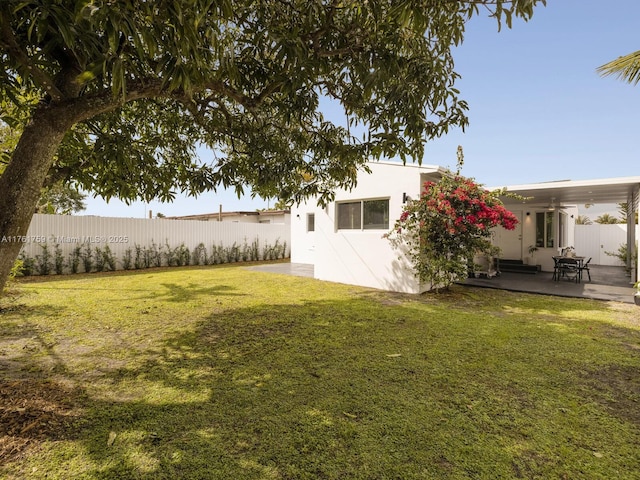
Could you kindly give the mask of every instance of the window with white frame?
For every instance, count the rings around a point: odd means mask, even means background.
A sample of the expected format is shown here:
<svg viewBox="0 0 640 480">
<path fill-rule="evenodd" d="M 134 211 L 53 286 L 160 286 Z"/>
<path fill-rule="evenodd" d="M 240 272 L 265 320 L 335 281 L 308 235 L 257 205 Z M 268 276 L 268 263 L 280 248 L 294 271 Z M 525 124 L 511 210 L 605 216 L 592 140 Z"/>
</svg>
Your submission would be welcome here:
<svg viewBox="0 0 640 480">
<path fill-rule="evenodd" d="M 544 212 L 536 212 L 536 246 L 540 248 L 553 248 L 555 235 L 554 226 L 554 211 L 548 211 Z"/>
<path fill-rule="evenodd" d="M 340 230 L 366 230 L 381 229 L 385 230 L 389 228 L 389 199 L 375 199 L 373 200 L 364 200 L 345 202 L 340 202 L 336 204 L 337 212 L 337 228 Z"/>
</svg>

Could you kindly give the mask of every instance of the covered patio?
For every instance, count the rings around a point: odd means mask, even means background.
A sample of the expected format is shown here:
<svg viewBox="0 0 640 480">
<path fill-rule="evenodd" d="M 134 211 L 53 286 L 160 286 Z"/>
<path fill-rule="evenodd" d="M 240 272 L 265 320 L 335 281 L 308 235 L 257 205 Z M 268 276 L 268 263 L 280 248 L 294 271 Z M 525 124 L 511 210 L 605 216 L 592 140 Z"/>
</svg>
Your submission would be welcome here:
<svg viewBox="0 0 640 480">
<path fill-rule="evenodd" d="M 637 257 L 636 246 L 637 230 L 638 226 L 635 219 L 638 208 L 640 193 L 640 176 L 577 181 L 565 180 L 513 186 L 491 188 L 505 188 L 508 193 L 518 195 L 523 200 L 515 201 L 506 195 L 503 200 L 508 209 L 512 209 L 520 207 L 529 214 L 529 209 L 536 210 L 557 211 L 570 206 L 574 207 L 580 204 L 627 204 L 627 237 L 626 241 L 627 253 L 626 268 L 630 273 L 624 286 L 631 287 L 633 283 L 640 279 Z M 569 246 L 558 236 L 561 229 L 557 216 L 554 220 L 555 237 L 553 245 L 557 247 L 564 247 Z M 542 270 L 550 270 L 549 266 L 542 265 Z M 555 248 L 559 251 L 552 254 L 558 255 L 560 248 Z M 523 241 L 521 233 L 519 241 Z"/>
<path fill-rule="evenodd" d="M 492 278 L 470 278 L 461 283 L 465 285 L 514 291 L 557 296 L 592 299 L 630 303 L 634 303 L 633 297 L 635 290 L 630 283 L 630 277 L 623 266 L 604 266 L 594 265 L 590 267 L 591 281 L 585 280 L 579 283 L 563 279 L 555 281 L 552 272 L 539 272 L 534 274 L 522 273 L 503 272 Z"/>
</svg>

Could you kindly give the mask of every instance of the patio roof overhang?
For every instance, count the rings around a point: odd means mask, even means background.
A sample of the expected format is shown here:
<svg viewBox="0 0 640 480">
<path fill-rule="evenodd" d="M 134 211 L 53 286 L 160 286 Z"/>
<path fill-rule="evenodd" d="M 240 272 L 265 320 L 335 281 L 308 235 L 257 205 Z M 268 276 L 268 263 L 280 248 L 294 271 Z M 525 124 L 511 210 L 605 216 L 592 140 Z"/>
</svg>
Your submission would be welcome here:
<svg viewBox="0 0 640 480">
<path fill-rule="evenodd" d="M 510 186 L 506 187 L 507 191 L 528 198 L 522 202 L 528 204 L 549 204 L 554 203 L 558 205 L 632 203 L 637 207 L 638 195 L 640 188 L 640 176 L 627 177 L 593 180 L 575 181 L 567 180 Z M 513 203 L 512 199 L 507 203 Z"/>
</svg>

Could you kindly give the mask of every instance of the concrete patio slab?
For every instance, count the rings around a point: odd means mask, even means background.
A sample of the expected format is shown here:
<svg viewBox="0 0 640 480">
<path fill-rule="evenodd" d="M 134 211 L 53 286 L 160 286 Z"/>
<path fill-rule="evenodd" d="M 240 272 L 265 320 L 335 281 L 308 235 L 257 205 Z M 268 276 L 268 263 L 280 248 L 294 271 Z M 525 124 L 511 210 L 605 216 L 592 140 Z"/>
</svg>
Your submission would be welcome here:
<svg viewBox="0 0 640 480">
<path fill-rule="evenodd" d="M 589 281 L 586 273 L 581 283 L 576 283 L 567 279 L 553 280 L 553 272 L 539 272 L 534 274 L 503 272 L 499 276 L 491 278 L 469 278 L 460 284 L 464 285 L 550 295 L 566 297 L 585 298 L 630 303 L 634 303 L 633 297 L 635 290 L 632 286 L 630 278 L 625 272 L 624 267 L 594 265 L 590 267 L 591 281 Z"/>
<path fill-rule="evenodd" d="M 314 274 L 314 266 L 311 264 L 306 264 L 283 262 L 278 263 L 251 266 L 246 268 L 250 270 L 260 271 L 306 277 L 313 278 Z"/>
</svg>

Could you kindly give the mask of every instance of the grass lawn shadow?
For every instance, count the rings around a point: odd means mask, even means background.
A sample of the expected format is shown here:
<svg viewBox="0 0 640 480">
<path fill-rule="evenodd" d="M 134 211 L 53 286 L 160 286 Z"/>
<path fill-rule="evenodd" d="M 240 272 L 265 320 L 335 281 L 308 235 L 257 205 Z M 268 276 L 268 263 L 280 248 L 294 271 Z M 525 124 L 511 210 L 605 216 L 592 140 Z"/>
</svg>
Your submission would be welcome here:
<svg viewBox="0 0 640 480">
<path fill-rule="evenodd" d="M 3 471 L 11 479 L 27 472 L 36 478 L 141 479 L 211 478 L 278 479 L 479 478 L 632 478 L 640 469 L 635 445 L 640 444 L 640 330 L 600 320 L 618 315 L 607 303 L 458 289 L 441 296 L 410 296 L 325 284 L 313 280 L 280 278 L 270 283 L 284 290 L 271 290 L 258 283 L 273 277 L 233 272 L 237 279 L 160 279 L 151 289 L 161 303 L 147 314 L 134 308 L 135 319 L 103 317 L 91 326 L 93 332 L 76 338 L 88 346 L 79 360 L 68 340 L 34 352 L 31 358 L 18 358 L 23 365 L 52 362 L 62 365 L 46 374 L 23 371 L 23 380 L 59 385 L 56 420 L 64 434 L 41 431 L 39 448 L 28 458 L 16 454 Z M 50 321 L 57 339 L 65 329 Z"/>
</svg>

